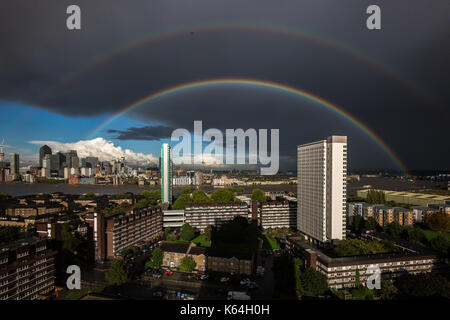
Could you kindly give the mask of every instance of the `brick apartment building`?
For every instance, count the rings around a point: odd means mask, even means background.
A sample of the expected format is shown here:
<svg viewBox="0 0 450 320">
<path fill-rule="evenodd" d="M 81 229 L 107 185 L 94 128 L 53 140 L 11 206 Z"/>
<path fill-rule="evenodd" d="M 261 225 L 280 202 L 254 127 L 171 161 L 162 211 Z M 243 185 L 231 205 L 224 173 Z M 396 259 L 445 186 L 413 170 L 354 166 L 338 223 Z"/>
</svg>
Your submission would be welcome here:
<svg viewBox="0 0 450 320">
<path fill-rule="evenodd" d="M 286 244 L 288 250 L 292 254 L 303 259 L 306 267 L 310 267 L 322 273 L 326 276 L 329 288 L 337 289 L 355 286 L 356 276 L 356 270 L 359 271 L 361 284 L 365 285 L 366 281 L 370 274 L 365 272 L 370 265 L 376 265 L 381 269 L 381 278 L 394 278 L 407 273 L 414 274 L 428 272 L 440 272 L 448 268 L 440 259 L 437 254 L 422 247 L 401 241 L 394 244 L 403 250 L 401 252 L 347 257 L 333 258 L 306 243 L 297 237 L 288 237 Z M 372 239 L 383 240 L 377 236 L 371 236 Z M 378 235 L 386 240 L 384 235 Z"/>
<path fill-rule="evenodd" d="M 163 214 L 162 209 L 157 206 L 138 209 L 133 209 L 132 211 L 108 217 L 105 217 L 103 213 L 99 212 L 89 213 L 85 219 L 89 226 L 88 236 L 91 241 L 91 249 L 92 255 L 95 261 L 100 261 L 117 257 L 125 249 L 137 245 L 141 242 L 151 240 L 152 238 L 162 236 L 163 230 Z"/>
<path fill-rule="evenodd" d="M 0 247 L 0 300 L 30 300 L 37 299 L 39 294 L 54 289 L 54 256 L 56 253 L 51 247 L 49 243 L 46 239 L 40 239 L 36 237 L 32 237 L 14 242 Z"/>
<path fill-rule="evenodd" d="M 163 262 L 162 266 L 165 268 L 178 268 L 182 259 L 186 256 L 191 256 L 197 264 L 193 272 L 201 272 L 210 271 L 227 273 L 232 274 L 242 274 L 251 275 L 253 270 L 253 262 L 254 258 L 252 253 L 239 253 L 213 248 L 198 247 L 194 243 L 164 242 L 161 246 L 163 253 Z"/>
<path fill-rule="evenodd" d="M 11 216 L 15 216 L 28 217 L 48 214 L 52 214 L 63 212 L 65 209 L 63 205 L 59 204 L 39 204 L 33 205 L 19 204 L 15 204 L 17 205 L 12 205 L 8 207 L 5 211 L 6 215 Z"/>
</svg>

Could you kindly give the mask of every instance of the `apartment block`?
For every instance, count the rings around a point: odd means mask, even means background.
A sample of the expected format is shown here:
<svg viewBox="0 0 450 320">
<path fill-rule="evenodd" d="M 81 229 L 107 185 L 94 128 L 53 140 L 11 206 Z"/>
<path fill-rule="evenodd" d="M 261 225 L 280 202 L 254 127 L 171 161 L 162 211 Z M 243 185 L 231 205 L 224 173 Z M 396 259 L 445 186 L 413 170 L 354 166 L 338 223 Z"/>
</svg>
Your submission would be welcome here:
<svg viewBox="0 0 450 320">
<path fill-rule="evenodd" d="M 302 232 L 308 239 L 321 243 L 337 240 L 345 239 L 346 229 L 346 183 L 347 161 L 347 136 L 331 136 L 324 140 L 298 146 L 298 160 L 297 164 L 298 184 L 298 207 L 297 222 L 298 230 Z"/>
<path fill-rule="evenodd" d="M 360 276 L 360 283 L 365 285 L 367 278 L 372 274 L 368 268 L 369 266 L 380 268 L 382 279 L 391 279 L 406 274 L 414 274 L 432 272 L 446 272 L 448 266 L 433 252 L 428 250 L 423 247 L 403 243 L 395 245 L 402 249 L 402 252 L 335 258 L 330 257 L 321 251 L 307 244 L 301 239 L 297 237 L 288 237 L 286 245 L 290 253 L 304 260 L 306 266 L 320 272 L 326 276 L 328 285 L 331 289 L 338 289 L 355 286 L 357 269 Z M 372 236 L 373 239 L 384 240 L 386 236 Z"/>
<path fill-rule="evenodd" d="M 90 227 L 88 233 L 91 240 L 91 250 L 96 261 L 101 261 L 117 257 L 125 249 L 139 244 L 144 241 L 150 241 L 161 236 L 163 231 L 163 214 L 162 209 L 158 206 L 135 209 L 129 212 L 107 217 L 100 211 L 88 214 L 86 221 Z"/>
<path fill-rule="evenodd" d="M 40 294 L 54 289 L 54 256 L 56 253 L 51 247 L 49 243 L 46 239 L 40 239 L 36 237 L 31 237 L 14 242 L 0 247 L 0 300 L 31 300 L 38 299 Z"/>
<path fill-rule="evenodd" d="M 6 215 L 11 216 L 29 217 L 34 216 L 49 214 L 53 214 L 63 212 L 65 209 L 63 205 L 57 204 L 40 204 L 34 205 L 16 204 L 18 205 L 13 205 L 9 207 L 5 211 Z"/>
<path fill-rule="evenodd" d="M 264 229 L 287 228 L 295 229 L 297 226 L 297 201 L 291 201 L 285 200 L 283 201 L 275 201 L 260 203 L 258 207 L 259 211 L 259 216 L 260 226 Z"/>
<path fill-rule="evenodd" d="M 185 208 L 185 222 L 202 231 L 208 227 L 209 225 L 218 226 L 239 216 L 248 218 L 249 212 L 249 206 L 245 203 L 240 203 L 235 202 L 231 203 L 214 203 L 192 204 L 187 204 Z"/>
</svg>

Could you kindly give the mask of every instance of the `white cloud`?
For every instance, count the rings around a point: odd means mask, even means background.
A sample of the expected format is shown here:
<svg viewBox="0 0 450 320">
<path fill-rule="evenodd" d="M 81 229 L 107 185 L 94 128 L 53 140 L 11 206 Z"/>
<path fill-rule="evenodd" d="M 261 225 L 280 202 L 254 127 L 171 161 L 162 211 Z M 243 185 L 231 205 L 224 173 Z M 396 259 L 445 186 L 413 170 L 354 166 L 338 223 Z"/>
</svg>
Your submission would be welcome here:
<svg viewBox="0 0 450 320">
<path fill-rule="evenodd" d="M 119 146 L 115 146 L 113 142 L 100 137 L 90 140 L 81 140 L 77 142 L 69 143 L 64 143 L 53 141 L 29 141 L 30 143 L 41 146 L 43 145 L 47 145 L 51 148 L 53 153 L 58 152 L 66 152 L 70 150 L 76 150 L 79 157 L 82 158 L 90 156 L 98 157 L 100 161 L 110 161 L 124 157 L 126 162 L 135 165 L 141 165 L 158 164 L 158 158 L 150 154 L 137 153 L 129 149 L 124 149 Z"/>
</svg>

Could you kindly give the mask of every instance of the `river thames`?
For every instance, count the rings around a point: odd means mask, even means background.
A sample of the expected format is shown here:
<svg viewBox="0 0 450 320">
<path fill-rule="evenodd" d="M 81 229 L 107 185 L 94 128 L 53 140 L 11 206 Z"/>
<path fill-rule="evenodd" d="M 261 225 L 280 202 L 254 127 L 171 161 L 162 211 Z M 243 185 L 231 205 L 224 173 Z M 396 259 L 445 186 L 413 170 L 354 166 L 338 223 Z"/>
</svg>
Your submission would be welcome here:
<svg viewBox="0 0 450 320">
<path fill-rule="evenodd" d="M 155 186 L 121 185 L 80 185 L 58 184 L 47 184 L 39 183 L 35 184 L 21 183 L 8 183 L 6 184 L 0 184 L 0 193 L 5 193 L 14 196 L 34 195 L 41 193 L 46 193 L 61 192 L 67 194 L 83 194 L 88 192 L 92 192 L 100 195 L 107 194 L 113 194 L 131 192 L 135 194 L 140 193 L 144 190 L 156 190 L 160 188 L 159 184 Z M 439 186 L 439 184 L 431 181 L 412 181 L 388 178 L 361 178 L 360 181 L 348 183 L 347 190 L 349 196 L 355 194 L 356 190 L 370 187 L 371 188 L 402 191 L 431 189 Z M 285 185 L 266 185 L 244 186 L 245 193 L 250 193 L 254 188 L 259 188 L 265 191 L 280 191 L 297 192 L 297 185 Z M 173 190 L 174 196 L 178 195 L 182 189 L 189 187 L 194 190 L 196 186 L 174 186 Z M 218 189 L 209 185 L 203 185 L 199 188 L 208 192 Z"/>
</svg>

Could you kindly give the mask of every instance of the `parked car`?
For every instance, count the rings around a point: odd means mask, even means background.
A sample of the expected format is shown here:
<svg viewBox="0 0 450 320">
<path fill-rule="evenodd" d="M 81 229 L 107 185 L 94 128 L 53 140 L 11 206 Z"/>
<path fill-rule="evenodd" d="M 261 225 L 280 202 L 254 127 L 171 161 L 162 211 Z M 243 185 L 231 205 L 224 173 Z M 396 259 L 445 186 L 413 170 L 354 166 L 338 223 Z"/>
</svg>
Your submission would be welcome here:
<svg viewBox="0 0 450 320">
<path fill-rule="evenodd" d="M 250 296 L 248 295 L 244 292 L 233 291 L 229 291 L 227 295 L 227 300 L 250 300 Z"/>
<path fill-rule="evenodd" d="M 200 280 L 204 280 L 208 279 L 209 276 L 207 274 L 203 274 L 201 275 L 200 276 Z"/>
<path fill-rule="evenodd" d="M 240 283 L 242 285 L 247 285 L 252 281 L 248 278 L 245 278 L 241 280 Z"/>
<path fill-rule="evenodd" d="M 155 273 L 151 276 L 154 278 L 158 278 L 157 279 L 161 278 L 161 274 L 157 273 Z"/>
<path fill-rule="evenodd" d="M 247 286 L 251 289 L 256 289 L 260 286 L 255 282 L 249 282 Z"/>
<path fill-rule="evenodd" d="M 229 277 L 221 277 L 220 280 L 220 282 L 225 282 L 229 281 Z"/>
<path fill-rule="evenodd" d="M 166 270 L 165 273 L 167 275 L 172 275 L 173 273 L 174 272 L 170 270 Z"/>
</svg>

